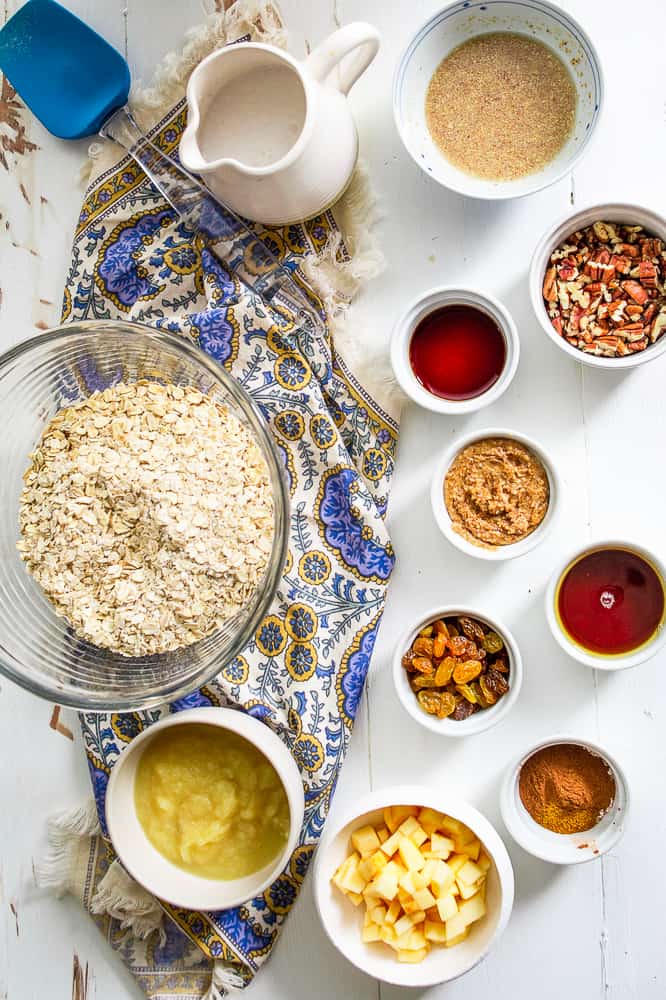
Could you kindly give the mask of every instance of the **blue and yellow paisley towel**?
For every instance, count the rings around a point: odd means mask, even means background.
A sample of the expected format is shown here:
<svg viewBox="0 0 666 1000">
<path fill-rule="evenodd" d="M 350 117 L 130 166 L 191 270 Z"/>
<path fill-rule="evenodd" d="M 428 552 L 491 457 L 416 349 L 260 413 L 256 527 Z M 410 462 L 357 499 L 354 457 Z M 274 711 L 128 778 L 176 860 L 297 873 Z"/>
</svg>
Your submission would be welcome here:
<svg viewBox="0 0 666 1000">
<path fill-rule="evenodd" d="M 216 913 L 197 913 L 165 907 L 175 924 L 142 940 L 106 913 L 96 919 L 150 997 L 200 997 L 209 990 L 211 960 L 220 960 L 235 970 L 238 985 L 249 982 L 272 948 L 281 925 L 296 898 L 326 817 L 348 743 L 375 641 L 394 558 L 384 521 L 397 432 L 396 424 L 362 388 L 328 339 L 303 345 L 296 331 L 275 324 L 207 249 L 202 251 L 134 163 L 125 159 L 105 171 L 90 185 L 80 216 L 65 294 L 63 319 L 124 318 L 169 329 L 191 339 L 232 373 L 249 391 L 267 419 L 283 457 L 291 495 L 291 538 L 285 572 L 274 603 L 246 648 L 209 685 L 174 704 L 149 712 L 81 716 L 81 724 L 102 832 L 92 843 L 81 894 L 91 910 L 97 888 L 114 856 L 104 836 L 104 797 L 110 769 L 128 741 L 163 714 L 198 705 L 232 705 L 259 718 L 285 741 L 301 769 L 306 798 L 305 820 L 300 841 L 286 870 L 266 892 L 237 909 Z M 283 229 L 255 229 L 293 270 L 326 251 L 337 232 L 334 214 L 328 213 L 310 222 Z M 166 152 L 175 153 L 187 114 L 182 101 L 152 130 L 154 139 Z M 339 240 L 336 254 L 348 253 Z"/>
</svg>

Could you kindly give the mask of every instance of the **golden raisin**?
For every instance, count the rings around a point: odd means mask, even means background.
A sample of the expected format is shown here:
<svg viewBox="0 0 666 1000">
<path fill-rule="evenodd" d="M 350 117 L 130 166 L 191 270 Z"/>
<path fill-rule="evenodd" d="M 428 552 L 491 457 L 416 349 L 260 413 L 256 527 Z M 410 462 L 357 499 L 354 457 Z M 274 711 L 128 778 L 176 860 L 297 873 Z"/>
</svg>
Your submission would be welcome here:
<svg viewBox="0 0 666 1000">
<path fill-rule="evenodd" d="M 503 647 L 504 643 L 500 636 L 495 631 L 490 631 L 483 636 L 482 644 L 483 648 L 489 653 L 498 653 Z"/>
<path fill-rule="evenodd" d="M 447 639 L 450 634 L 450 630 L 446 624 L 441 618 L 433 623 L 434 633 L 444 635 Z"/>
<path fill-rule="evenodd" d="M 417 699 L 423 710 L 429 714 L 438 715 L 441 707 L 441 695 L 437 692 L 426 690 L 420 690 L 417 695 Z"/>
<path fill-rule="evenodd" d="M 470 659 L 456 665 L 453 674 L 454 681 L 458 684 L 466 684 L 478 677 L 482 669 L 482 663 L 478 660 Z"/>
<path fill-rule="evenodd" d="M 447 685 L 450 681 L 457 663 L 454 658 L 448 656 L 443 659 L 437 667 L 436 674 L 436 679 L 437 685 L 443 687 Z"/>
<path fill-rule="evenodd" d="M 439 659 L 443 657 L 446 650 L 446 645 L 447 637 L 443 634 L 439 634 L 434 637 L 432 654 L 435 659 Z"/>
<path fill-rule="evenodd" d="M 442 692 L 440 699 L 440 707 L 437 713 L 439 718 L 445 718 L 451 715 L 455 711 L 456 705 L 456 701 L 454 695 L 449 692 Z"/>
<path fill-rule="evenodd" d="M 439 686 L 436 680 L 436 677 L 432 675 L 420 674 L 410 675 L 409 683 L 413 691 L 418 691 L 427 688 L 433 688 Z"/>
<path fill-rule="evenodd" d="M 476 704 L 477 701 L 475 693 L 469 685 L 464 683 L 456 684 L 456 690 L 462 694 L 465 699 L 472 704 Z"/>
<path fill-rule="evenodd" d="M 482 675 L 479 681 L 480 687 L 485 700 L 489 706 L 495 704 L 497 700 L 497 696 L 493 692 L 488 686 L 487 683 L 486 676 Z"/>
<path fill-rule="evenodd" d="M 412 662 L 413 670 L 417 671 L 417 672 L 429 675 L 434 674 L 434 665 L 428 657 L 422 656 L 416 656 Z"/>
<path fill-rule="evenodd" d="M 422 654 L 428 657 L 433 656 L 433 639 L 419 636 L 413 641 L 412 648 L 413 652 L 417 654 Z"/>
</svg>

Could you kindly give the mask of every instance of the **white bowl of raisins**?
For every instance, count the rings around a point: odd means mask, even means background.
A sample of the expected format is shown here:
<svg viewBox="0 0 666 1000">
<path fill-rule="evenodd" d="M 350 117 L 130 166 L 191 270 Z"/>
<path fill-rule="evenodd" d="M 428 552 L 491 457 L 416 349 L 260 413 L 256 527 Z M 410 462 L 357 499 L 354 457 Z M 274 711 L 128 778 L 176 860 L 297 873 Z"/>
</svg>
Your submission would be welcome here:
<svg viewBox="0 0 666 1000">
<path fill-rule="evenodd" d="M 424 727 L 443 736 L 462 737 L 483 732 L 500 722 L 508 713 L 517 699 L 521 687 L 523 674 L 522 661 L 516 641 L 506 626 L 471 607 L 448 606 L 428 611 L 406 632 L 396 646 L 393 664 L 393 678 L 399 700 L 410 716 Z"/>
</svg>

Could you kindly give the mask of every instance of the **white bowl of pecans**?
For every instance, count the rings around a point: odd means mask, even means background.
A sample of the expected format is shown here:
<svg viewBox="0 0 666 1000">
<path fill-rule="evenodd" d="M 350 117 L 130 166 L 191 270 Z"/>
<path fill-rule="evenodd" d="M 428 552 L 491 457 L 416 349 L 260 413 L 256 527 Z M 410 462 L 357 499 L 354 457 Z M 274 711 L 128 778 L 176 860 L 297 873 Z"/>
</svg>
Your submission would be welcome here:
<svg viewBox="0 0 666 1000">
<path fill-rule="evenodd" d="M 535 314 L 545 332 L 557 346 L 575 360 L 593 367 L 611 370 L 632 368 L 658 357 L 666 350 L 666 218 L 652 210 L 633 204 L 610 203 L 596 205 L 568 215 L 552 226 L 540 241 L 533 255 L 529 278 L 530 295 Z"/>
<path fill-rule="evenodd" d="M 314 869 L 314 898 L 325 931 L 336 948 L 357 968 L 376 979 L 402 987 L 425 987 L 454 980 L 477 966 L 497 943 L 510 918 L 514 895 L 514 877 L 510 859 L 502 840 L 489 821 L 470 804 L 444 791 L 411 784 L 375 791 L 333 825 L 328 826 L 317 851 Z"/>
</svg>

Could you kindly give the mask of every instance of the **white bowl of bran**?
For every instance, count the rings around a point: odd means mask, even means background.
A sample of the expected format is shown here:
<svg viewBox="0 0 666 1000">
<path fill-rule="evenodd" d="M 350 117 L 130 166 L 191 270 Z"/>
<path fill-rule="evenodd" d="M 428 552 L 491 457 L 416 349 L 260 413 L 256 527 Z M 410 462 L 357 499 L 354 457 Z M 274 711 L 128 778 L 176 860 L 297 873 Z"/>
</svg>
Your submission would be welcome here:
<svg viewBox="0 0 666 1000">
<path fill-rule="evenodd" d="M 524 196 L 549 186 L 566 174 L 585 152 L 598 121 L 603 101 L 603 81 L 599 57 L 586 32 L 569 14 L 547 0 L 457 0 L 434 14 L 415 32 L 399 59 L 393 80 L 393 109 L 397 128 L 406 149 L 421 169 L 441 185 L 466 196 L 484 199 L 503 199 Z M 431 78 L 441 62 L 460 46 L 471 39 L 495 33 L 510 33 L 542 44 L 563 62 L 574 83 L 577 97 L 573 127 L 558 153 L 541 168 L 509 180 L 495 180 L 473 175 L 454 165 L 440 150 L 431 136 L 426 119 L 426 97 Z M 454 91 L 463 96 L 458 122 L 451 127 L 444 110 L 442 126 L 454 128 L 458 123 L 466 138 L 480 147 L 489 140 L 478 112 L 489 97 L 482 68 L 475 74 L 468 66 Z M 500 133 L 502 137 L 519 131 L 523 110 L 521 99 L 517 96 L 515 103 L 500 102 L 496 113 L 502 116 Z M 479 133 L 474 134 L 475 118 Z"/>
</svg>

